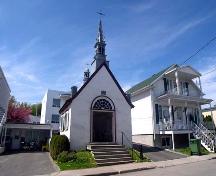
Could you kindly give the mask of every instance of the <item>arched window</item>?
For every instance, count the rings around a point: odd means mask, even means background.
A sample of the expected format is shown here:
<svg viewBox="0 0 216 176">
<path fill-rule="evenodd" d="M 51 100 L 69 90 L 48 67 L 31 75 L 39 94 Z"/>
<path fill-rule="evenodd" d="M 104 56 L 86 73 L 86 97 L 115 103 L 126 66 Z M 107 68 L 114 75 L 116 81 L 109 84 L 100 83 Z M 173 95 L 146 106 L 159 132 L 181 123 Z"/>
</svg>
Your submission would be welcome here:
<svg viewBox="0 0 216 176">
<path fill-rule="evenodd" d="M 109 101 L 105 98 L 99 98 L 101 99 L 97 99 L 94 103 L 92 109 L 95 110 L 114 110 L 114 106 L 112 105 L 113 103 Z"/>
</svg>

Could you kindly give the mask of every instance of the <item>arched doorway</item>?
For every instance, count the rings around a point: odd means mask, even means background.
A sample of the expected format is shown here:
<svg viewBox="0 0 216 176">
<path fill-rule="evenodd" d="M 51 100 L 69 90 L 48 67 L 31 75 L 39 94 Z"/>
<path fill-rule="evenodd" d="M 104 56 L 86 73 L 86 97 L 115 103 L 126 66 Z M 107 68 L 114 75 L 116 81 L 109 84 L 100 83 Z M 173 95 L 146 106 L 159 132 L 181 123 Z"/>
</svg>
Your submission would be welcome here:
<svg viewBox="0 0 216 176">
<path fill-rule="evenodd" d="M 91 142 L 114 142 L 115 140 L 115 123 L 116 125 L 115 116 L 115 107 L 113 102 L 112 101 L 112 100 L 105 96 L 100 96 L 102 97 L 98 97 L 93 100 L 91 108 Z"/>
</svg>

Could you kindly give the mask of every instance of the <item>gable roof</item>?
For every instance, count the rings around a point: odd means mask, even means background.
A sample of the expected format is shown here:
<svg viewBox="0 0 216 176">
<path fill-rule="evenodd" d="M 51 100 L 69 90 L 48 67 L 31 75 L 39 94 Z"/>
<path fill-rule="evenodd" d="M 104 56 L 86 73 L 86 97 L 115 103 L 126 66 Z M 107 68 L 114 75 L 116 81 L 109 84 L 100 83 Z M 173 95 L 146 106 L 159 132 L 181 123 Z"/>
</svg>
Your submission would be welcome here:
<svg viewBox="0 0 216 176">
<path fill-rule="evenodd" d="M 164 74 L 166 71 L 175 66 L 176 66 L 178 65 L 174 64 L 161 71 L 155 74 L 154 74 L 150 77 L 135 85 L 125 92 L 131 94 L 139 90 L 151 85 L 154 81 Z"/>
<path fill-rule="evenodd" d="M 115 83 L 122 94 L 127 102 L 131 107 L 132 109 L 134 106 L 127 96 L 126 95 L 124 91 L 122 89 L 120 85 L 109 68 L 106 63 L 105 61 L 104 63 L 99 66 L 96 70 L 90 77 L 77 92 L 74 96 L 68 99 L 59 111 L 60 114 L 64 112 L 69 106 L 72 102 L 82 91 L 94 77 L 99 71 L 104 65 L 105 67 Z"/>
<path fill-rule="evenodd" d="M 1 67 L 0 65 L 0 77 L 1 75 L 3 77 L 4 81 L 5 81 L 8 88 L 9 92 L 11 92 L 11 90 L 7 80 Z M 1 80 L 1 77 L 0 78 Z"/>
</svg>

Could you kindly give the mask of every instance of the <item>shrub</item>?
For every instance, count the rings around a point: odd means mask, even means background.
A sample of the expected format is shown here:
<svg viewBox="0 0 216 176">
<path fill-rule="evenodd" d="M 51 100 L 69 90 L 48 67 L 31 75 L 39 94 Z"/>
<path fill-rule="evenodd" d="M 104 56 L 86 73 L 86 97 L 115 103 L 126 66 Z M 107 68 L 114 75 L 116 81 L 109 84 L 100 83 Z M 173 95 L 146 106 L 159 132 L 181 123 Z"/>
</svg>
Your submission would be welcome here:
<svg viewBox="0 0 216 176">
<path fill-rule="evenodd" d="M 63 151 L 59 156 L 58 159 L 60 159 L 60 155 L 64 155 L 66 155 L 66 153 L 68 153 L 68 155 L 72 155 L 72 161 L 70 157 L 70 160 L 66 162 L 62 162 L 62 161 L 66 161 L 64 157 L 64 159 L 60 161 L 60 160 L 57 161 L 58 167 L 59 165 L 60 170 L 77 169 L 86 168 L 96 167 L 96 163 L 93 156 L 92 156 L 91 152 L 87 151 L 78 151 L 76 152 L 64 152 L 64 154 L 63 153 Z"/>
<path fill-rule="evenodd" d="M 58 155 L 57 160 L 58 162 L 63 163 L 74 160 L 76 159 L 76 155 L 72 152 L 64 151 L 62 152 Z"/>
<path fill-rule="evenodd" d="M 53 159 L 56 160 L 59 154 L 64 151 L 69 151 L 70 147 L 70 144 L 68 138 L 64 135 L 55 135 L 51 138 L 50 145 L 50 154 Z"/>
<path fill-rule="evenodd" d="M 79 152 L 75 153 L 76 157 L 76 161 L 79 162 L 83 163 L 81 162 L 87 162 L 87 163 L 92 161 L 92 156 L 90 152 L 84 151 L 77 151 Z"/>
<path fill-rule="evenodd" d="M 203 120 L 205 122 L 212 122 L 212 118 L 211 115 L 208 115 L 204 117 Z"/>
</svg>

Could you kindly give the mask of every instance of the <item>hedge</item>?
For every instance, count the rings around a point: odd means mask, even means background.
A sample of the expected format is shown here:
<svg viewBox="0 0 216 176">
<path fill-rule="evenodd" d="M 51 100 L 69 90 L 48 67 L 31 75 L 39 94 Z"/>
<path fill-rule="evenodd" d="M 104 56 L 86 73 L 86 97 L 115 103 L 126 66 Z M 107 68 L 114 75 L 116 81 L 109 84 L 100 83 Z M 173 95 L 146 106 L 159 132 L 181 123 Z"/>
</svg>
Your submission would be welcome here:
<svg viewBox="0 0 216 176">
<path fill-rule="evenodd" d="M 70 144 L 68 139 L 67 136 L 63 135 L 55 135 L 51 138 L 50 145 L 50 154 L 53 159 L 56 160 L 59 154 L 64 151 L 69 151 L 70 147 Z"/>
</svg>

